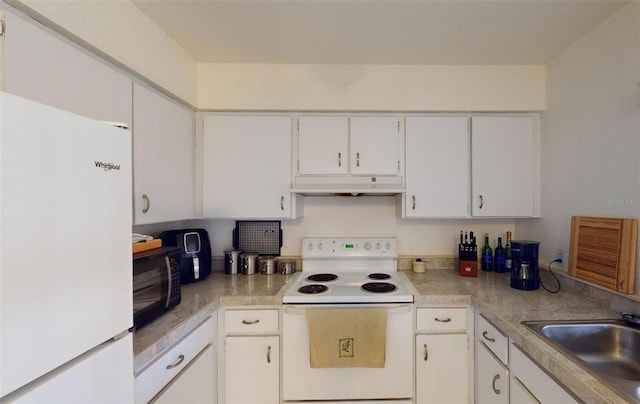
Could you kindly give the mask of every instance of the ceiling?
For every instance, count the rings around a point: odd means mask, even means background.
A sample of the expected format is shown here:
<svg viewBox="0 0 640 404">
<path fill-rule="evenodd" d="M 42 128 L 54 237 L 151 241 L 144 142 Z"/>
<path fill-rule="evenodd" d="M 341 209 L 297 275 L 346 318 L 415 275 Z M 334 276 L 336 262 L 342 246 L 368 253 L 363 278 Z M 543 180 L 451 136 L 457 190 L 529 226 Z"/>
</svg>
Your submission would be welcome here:
<svg viewBox="0 0 640 404">
<path fill-rule="evenodd" d="M 224 63 L 380 64 L 469 65 L 515 64 L 544 64 L 555 55 L 629 2 L 618 0 L 257 0 L 132 0 L 135 5 L 199 62 Z"/>
</svg>

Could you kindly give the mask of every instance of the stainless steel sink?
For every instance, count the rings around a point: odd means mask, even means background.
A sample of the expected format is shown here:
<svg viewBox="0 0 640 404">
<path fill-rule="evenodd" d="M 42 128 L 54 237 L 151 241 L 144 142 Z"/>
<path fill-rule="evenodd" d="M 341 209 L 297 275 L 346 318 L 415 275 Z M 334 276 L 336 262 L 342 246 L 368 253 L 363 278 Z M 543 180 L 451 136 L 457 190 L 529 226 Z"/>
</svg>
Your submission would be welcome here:
<svg viewBox="0 0 640 404">
<path fill-rule="evenodd" d="M 640 402 L 640 328 L 632 326 L 621 320 L 607 320 L 585 321 L 526 321 L 522 323 L 572 360 L 582 368 L 624 396 L 636 402 Z"/>
</svg>

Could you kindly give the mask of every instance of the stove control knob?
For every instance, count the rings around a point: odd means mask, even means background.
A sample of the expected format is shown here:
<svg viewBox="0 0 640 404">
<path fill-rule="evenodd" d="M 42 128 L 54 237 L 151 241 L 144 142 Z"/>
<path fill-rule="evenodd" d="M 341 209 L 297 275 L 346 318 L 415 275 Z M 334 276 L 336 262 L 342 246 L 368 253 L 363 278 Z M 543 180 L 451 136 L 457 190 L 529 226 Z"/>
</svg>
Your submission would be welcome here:
<svg viewBox="0 0 640 404">
<path fill-rule="evenodd" d="M 319 242 L 317 246 L 318 250 L 322 250 L 323 248 L 323 243 L 321 242 Z"/>
<path fill-rule="evenodd" d="M 381 248 L 382 247 L 380 242 L 377 242 L 376 245 L 376 250 L 380 250 Z"/>
<path fill-rule="evenodd" d="M 314 248 L 313 242 L 309 242 L 307 246 L 307 250 L 313 250 Z"/>
<path fill-rule="evenodd" d="M 370 250 L 372 247 L 371 243 L 367 241 L 367 242 L 364 243 L 364 249 L 366 250 Z"/>
<path fill-rule="evenodd" d="M 385 247 L 387 251 L 388 250 L 391 250 L 391 243 L 389 242 L 387 242 Z"/>
</svg>

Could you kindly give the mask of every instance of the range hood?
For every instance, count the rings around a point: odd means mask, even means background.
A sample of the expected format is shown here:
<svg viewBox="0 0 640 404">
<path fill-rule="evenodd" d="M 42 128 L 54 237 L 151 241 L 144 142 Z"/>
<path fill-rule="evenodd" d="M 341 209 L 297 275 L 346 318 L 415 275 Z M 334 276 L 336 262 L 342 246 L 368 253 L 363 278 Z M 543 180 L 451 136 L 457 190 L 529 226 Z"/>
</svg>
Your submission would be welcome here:
<svg viewBox="0 0 640 404">
<path fill-rule="evenodd" d="M 397 195 L 406 191 L 403 182 L 403 178 L 399 176 L 383 176 L 379 177 L 367 176 L 296 176 L 290 192 L 302 195 L 317 196 L 361 196 L 365 195 L 382 196 L 388 196 Z"/>
</svg>

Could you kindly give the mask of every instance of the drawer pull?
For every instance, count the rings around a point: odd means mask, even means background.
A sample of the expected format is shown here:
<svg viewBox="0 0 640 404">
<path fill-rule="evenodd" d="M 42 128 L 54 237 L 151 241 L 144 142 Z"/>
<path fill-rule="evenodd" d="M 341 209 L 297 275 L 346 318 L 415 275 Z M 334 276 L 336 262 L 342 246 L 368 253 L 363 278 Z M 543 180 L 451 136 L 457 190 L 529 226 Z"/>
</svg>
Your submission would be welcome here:
<svg viewBox="0 0 640 404">
<path fill-rule="evenodd" d="M 496 341 L 495 338 L 490 338 L 488 335 L 487 331 L 483 331 L 482 335 L 486 340 L 490 342 L 494 342 Z"/>
<path fill-rule="evenodd" d="M 267 355 L 267 363 L 271 363 L 271 346 L 268 346 Z"/>
<path fill-rule="evenodd" d="M 493 378 L 492 384 L 492 388 L 495 394 L 498 395 L 500 394 L 500 390 L 496 388 L 496 380 L 497 382 L 500 378 L 500 375 L 498 374 L 496 374 Z"/>
<path fill-rule="evenodd" d="M 428 351 L 427 344 L 424 344 L 424 361 L 426 362 L 428 359 Z"/>
<path fill-rule="evenodd" d="M 258 319 L 254 319 L 256 320 L 243 320 L 242 323 L 246 325 L 251 325 L 259 323 L 260 320 Z"/>
<path fill-rule="evenodd" d="M 443 323 L 447 323 L 451 321 L 451 318 L 447 317 L 448 318 L 442 318 L 444 319 L 438 318 L 436 316 L 435 321 Z"/>
<path fill-rule="evenodd" d="M 166 366 L 166 370 L 170 370 L 177 367 L 183 362 L 185 358 L 184 355 L 179 355 L 177 359 L 172 363 Z"/>
</svg>

